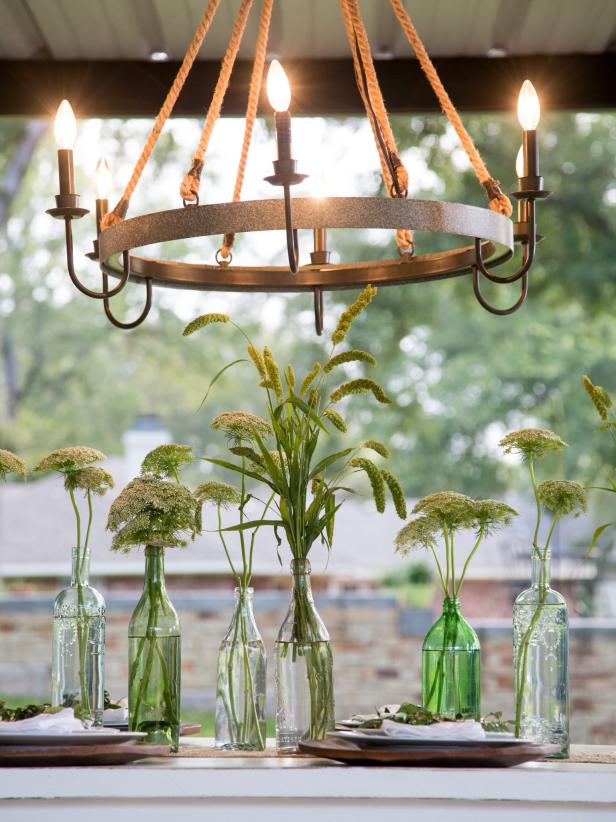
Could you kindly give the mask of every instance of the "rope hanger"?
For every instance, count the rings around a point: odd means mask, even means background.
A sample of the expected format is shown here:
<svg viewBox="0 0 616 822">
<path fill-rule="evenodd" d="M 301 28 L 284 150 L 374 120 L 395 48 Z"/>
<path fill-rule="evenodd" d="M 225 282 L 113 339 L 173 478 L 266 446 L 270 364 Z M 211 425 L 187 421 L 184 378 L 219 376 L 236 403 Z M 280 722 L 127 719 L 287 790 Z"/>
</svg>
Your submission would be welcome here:
<svg viewBox="0 0 616 822">
<path fill-rule="evenodd" d="M 400 158 L 375 69 L 368 39 L 358 0 L 340 0 L 340 6 L 352 55 L 358 88 L 373 132 L 385 185 L 391 197 L 406 197 L 408 190 L 408 173 Z M 497 180 L 492 177 L 466 129 L 437 72 L 401 0 L 390 0 L 393 11 L 417 57 L 421 67 L 450 123 L 456 132 L 480 183 L 486 190 L 490 208 L 508 217 L 513 213 L 509 198 L 503 193 Z M 103 229 L 123 220 L 128 210 L 130 200 L 165 123 L 170 115 L 220 4 L 220 0 L 210 0 L 171 87 L 120 199 L 112 211 L 105 215 L 102 222 Z M 254 0 L 243 0 L 235 22 L 191 167 L 182 180 L 180 191 L 185 205 L 198 204 L 200 181 L 205 156 L 214 127 L 220 115 L 224 98 Z M 244 133 L 233 194 L 233 201 L 240 201 L 245 171 L 263 78 L 268 37 L 274 0 L 263 0 L 245 118 Z M 226 233 L 216 257 L 220 265 L 227 265 L 231 262 L 234 234 Z M 413 233 L 408 229 L 397 229 L 396 240 L 401 254 L 413 254 Z"/>
</svg>

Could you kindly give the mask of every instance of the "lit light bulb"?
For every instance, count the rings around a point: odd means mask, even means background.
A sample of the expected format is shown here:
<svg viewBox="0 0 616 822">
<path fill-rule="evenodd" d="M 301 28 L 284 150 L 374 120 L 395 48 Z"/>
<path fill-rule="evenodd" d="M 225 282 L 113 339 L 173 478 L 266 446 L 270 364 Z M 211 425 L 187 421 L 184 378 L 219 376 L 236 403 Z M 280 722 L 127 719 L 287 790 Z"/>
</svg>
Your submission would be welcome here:
<svg viewBox="0 0 616 822">
<path fill-rule="evenodd" d="M 54 126 L 54 134 L 58 149 L 72 149 L 75 142 L 77 129 L 75 117 L 71 105 L 65 98 L 59 105 L 56 116 Z"/>
<path fill-rule="evenodd" d="M 520 91 L 517 110 L 518 118 L 520 124 L 524 130 L 529 131 L 536 130 L 540 119 L 540 101 L 533 85 L 529 80 L 525 80 Z"/>
<path fill-rule="evenodd" d="M 109 166 L 107 162 L 104 158 L 100 158 L 96 166 L 95 175 L 95 186 L 98 200 L 106 200 L 111 192 L 113 180 Z"/>
<path fill-rule="evenodd" d="M 516 174 L 518 178 L 522 178 L 525 176 L 524 171 L 525 171 L 524 166 L 525 166 L 524 149 L 522 145 L 521 145 L 516 156 L 515 167 Z"/>
<path fill-rule="evenodd" d="M 276 112 L 285 112 L 289 109 L 291 98 L 291 91 L 289 82 L 286 74 L 282 66 L 278 60 L 274 59 L 271 63 L 268 71 L 267 82 L 267 93 L 270 104 Z"/>
</svg>

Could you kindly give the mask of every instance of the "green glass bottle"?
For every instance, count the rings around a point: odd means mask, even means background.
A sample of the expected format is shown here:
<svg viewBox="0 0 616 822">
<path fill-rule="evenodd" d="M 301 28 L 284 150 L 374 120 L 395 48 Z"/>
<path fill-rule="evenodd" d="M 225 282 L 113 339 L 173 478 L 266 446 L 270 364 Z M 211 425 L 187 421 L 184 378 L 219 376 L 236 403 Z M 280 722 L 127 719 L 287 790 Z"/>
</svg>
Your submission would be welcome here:
<svg viewBox="0 0 616 822">
<path fill-rule="evenodd" d="M 145 550 L 146 562 L 144 590 L 129 623 L 129 726 L 131 731 L 145 731 L 148 735 L 144 742 L 155 744 L 169 744 L 171 751 L 177 751 L 179 741 L 180 707 L 181 634 L 178 616 L 166 592 L 164 576 L 164 547 L 147 546 Z"/>
<path fill-rule="evenodd" d="M 443 612 L 437 621 L 429 630 L 425 637 L 422 649 L 422 702 L 424 707 L 436 713 L 480 720 L 480 646 L 476 633 L 461 614 L 459 599 L 446 597 L 443 603 Z"/>
</svg>

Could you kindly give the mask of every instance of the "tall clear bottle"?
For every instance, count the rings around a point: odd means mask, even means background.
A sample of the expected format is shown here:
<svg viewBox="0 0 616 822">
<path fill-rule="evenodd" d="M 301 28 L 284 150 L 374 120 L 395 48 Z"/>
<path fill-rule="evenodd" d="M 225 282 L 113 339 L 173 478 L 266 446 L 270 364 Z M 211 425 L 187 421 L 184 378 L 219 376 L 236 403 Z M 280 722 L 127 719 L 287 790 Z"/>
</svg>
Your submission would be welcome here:
<svg viewBox="0 0 616 822">
<path fill-rule="evenodd" d="M 289 610 L 281 627 L 275 645 L 276 727 L 277 749 L 281 752 L 292 752 L 297 750 L 299 741 L 303 739 L 322 739 L 334 726 L 333 656 L 328 633 L 314 605 L 309 575 L 311 570 L 309 561 L 294 559 L 291 564 L 293 579 L 293 593 Z"/>
<path fill-rule="evenodd" d="M 145 731 L 148 735 L 143 741 L 154 744 L 169 744 L 171 751 L 177 751 L 179 742 L 180 716 L 181 635 L 179 619 L 166 591 L 164 572 L 164 547 L 148 545 L 145 549 L 146 567 L 143 593 L 132 615 L 129 626 L 129 726 L 131 731 Z"/>
<path fill-rule="evenodd" d="M 231 623 L 219 649 L 217 681 L 215 733 L 215 747 L 230 750 L 264 750 L 266 739 L 265 712 L 266 680 L 266 653 L 264 644 L 255 621 L 253 610 L 253 588 L 235 587 L 235 605 Z"/>
<path fill-rule="evenodd" d="M 480 645 L 475 631 L 461 614 L 459 599 L 448 597 L 444 599 L 442 614 L 425 636 L 422 649 L 422 705 L 433 712 L 447 715 L 452 717 L 459 716 L 480 719 Z"/>
<path fill-rule="evenodd" d="M 104 693 L 105 616 L 105 602 L 103 596 L 89 584 L 90 553 L 88 549 L 72 549 L 72 571 L 70 585 L 58 594 L 54 603 L 54 618 L 52 648 L 52 706 L 73 707 L 86 726 L 99 726 L 103 725 Z"/>
<path fill-rule="evenodd" d="M 533 550 L 531 587 L 520 593 L 514 603 L 513 620 L 515 711 L 515 730 L 517 736 L 539 743 L 560 744 L 561 750 L 554 758 L 566 758 L 569 753 L 568 629 L 568 612 L 564 597 L 550 587 L 550 551 Z"/>
</svg>

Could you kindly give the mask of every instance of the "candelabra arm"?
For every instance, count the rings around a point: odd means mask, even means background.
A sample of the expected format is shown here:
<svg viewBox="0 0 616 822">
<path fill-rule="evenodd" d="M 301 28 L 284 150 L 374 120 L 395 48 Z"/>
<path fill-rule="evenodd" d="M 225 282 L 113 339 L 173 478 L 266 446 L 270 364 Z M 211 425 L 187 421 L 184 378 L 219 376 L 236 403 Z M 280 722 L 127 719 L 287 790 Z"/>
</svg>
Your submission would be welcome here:
<svg viewBox="0 0 616 822">
<path fill-rule="evenodd" d="M 298 231 L 293 229 L 291 197 L 289 185 L 284 185 L 284 199 L 285 221 L 287 244 L 288 257 L 289 267 L 292 274 L 297 274 L 299 265 Z"/>
<path fill-rule="evenodd" d="M 91 290 L 81 283 L 75 272 L 74 261 L 74 254 L 72 230 L 72 221 L 70 217 L 65 217 L 66 252 L 67 268 L 71 280 L 77 289 L 86 296 L 96 299 L 107 299 L 116 295 L 122 291 L 128 280 L 130 272 L 129 258 L 128 251 L 123 254 L 123 272 L 118 283 L 114 288 L 107 290 L 107 279 L 103 273 L 103 291 L 99 292 Z"/>
<path fill-rule="evenodd" d="M 486 301 L 481 291 L 480 284 L 480 272 L 477 266 L 473 266 L 472 272 L 473 284 L 473 289 L 476 297 L 481 306 L 490 313 L 500 316 L 504 316 L 512 314 L 518 310 L 524 303 L 528 292 L 528 269 L 530 266 L 531 252 L 529 246 L 524 246 L 522 268 L 522 272 L 519 278 L 521 280 L 520 295 L 517 301 L 511 306 L 504 309 L 500 309 L 495 307 Z"/>
<path fill-rule="evenodd" d="M 324 322 L 323 318 L 324 312 L 324 302 L 323 289 L 317 286 L 315 287 L 313 292 L 314 296 L 314 305 L 315 327 L 317 335 L 321 336 L 323 333 Z"/>
<path fill-rule="evenodd" d="M 145 278 L 146 292 L 146 300 L 144 308 L 140 315 L 134 320 L 130 322 L 120 322 L 113 314 L 110 307 L 108 298 L 103 298 L 103 302 L 105 313 L 108 319 L 115 327 L 126 330 L 132 329 L 142 324 L 149 314 L 152 304 L 152 278 Z M 108 275 L 103 271 L 103 287 L 106 291 L 108 284 Z M 127 257 L 129 252 L 124 252 Z"/>
<path fill-rule="evenodd" d="M 527 237 L 522 242 L 524 251 L 522 265 L 515 273 L 507 276 L 499 276 L 492 274 L 483 261 L 481 239 L 475 238 L 475 246 L 476 268 L 488 279 L 492 282 L 500 284 L 510 284 L 523 278 L 528 272 L 534 261 L 536 245 L 536 228 L 535 205 L 534 199 L 528 199 L 528 232 Z"/>
</svg>

